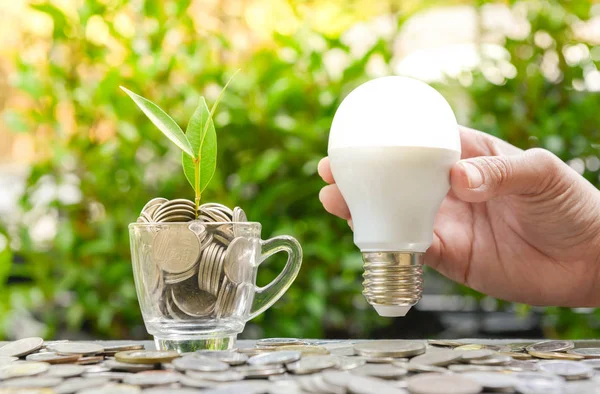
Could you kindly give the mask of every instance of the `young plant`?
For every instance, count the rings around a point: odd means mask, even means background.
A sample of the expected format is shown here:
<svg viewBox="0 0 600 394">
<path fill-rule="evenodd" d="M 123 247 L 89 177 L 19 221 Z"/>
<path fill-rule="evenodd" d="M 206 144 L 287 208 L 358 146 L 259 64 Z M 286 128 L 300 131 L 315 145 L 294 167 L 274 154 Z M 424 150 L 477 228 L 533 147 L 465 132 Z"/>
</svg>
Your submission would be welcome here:
<svg viewBox="0 0 600 394">
<path fill-rule="evenodd" d="M 189 121 L 185 133 L 173 119 L 164 111 L 151 101 L 121 86 L 122 90 L 126 92 L 141 110 L 160 131 L 178 147 L 182 150 L 182 165 L 185 175 L 195 192 L 196 215 L 201 201 L 202 193 L 208 185 L 214 175 L 217 157 L 217 141 L 216 132 L 213 121 L 213 116 L 224 92 L 233 78 L 237 74 L 238 70 L 232 76 L 225 85 L 209 111 L 205 98 L 201 96 L 197 107 Z"/>
</svg>

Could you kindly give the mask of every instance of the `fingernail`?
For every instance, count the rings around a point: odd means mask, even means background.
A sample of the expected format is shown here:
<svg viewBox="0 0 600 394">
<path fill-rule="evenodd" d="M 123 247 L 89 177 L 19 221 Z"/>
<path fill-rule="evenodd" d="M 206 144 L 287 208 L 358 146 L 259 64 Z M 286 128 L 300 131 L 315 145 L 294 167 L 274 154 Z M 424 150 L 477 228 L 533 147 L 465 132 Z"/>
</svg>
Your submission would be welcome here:
<svg viewBox="0 0 600 394">
<path fill-rule="evenodd" d="M 325 188 L 321 188 L 321 190 L 319 192 L 319 199 L 322 204 L 323 201 L 323 195 Z"/>
<path fill-rule="evenodd" d="M 350 219 L 347 221 L 349 226 L 352 230 L 354 230 L 353 226 L 353 222 L 352 219 Z"/>
<path fill-rule="evenodd" d="M 467 162 L 463 162 L 459 164 L 463 167 L 463 168 L 467 176 L 468 184 L 469 189 L 475 189 L 479 187 L 483 184 L 483 177 L 479 169 L 475 166 Z"/>
</svg>

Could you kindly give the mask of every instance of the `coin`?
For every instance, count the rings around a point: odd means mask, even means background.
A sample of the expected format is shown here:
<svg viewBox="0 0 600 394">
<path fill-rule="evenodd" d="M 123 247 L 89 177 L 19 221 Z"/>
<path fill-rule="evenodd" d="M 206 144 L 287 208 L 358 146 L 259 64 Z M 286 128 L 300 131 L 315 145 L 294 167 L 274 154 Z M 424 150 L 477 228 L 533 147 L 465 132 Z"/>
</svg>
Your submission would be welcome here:
<svg viewBox="0 0 600 394">
<path fill-rule="evenodd" d="M 200 253 L 200 245 L 195 234 L 185 227 L 170 227 L 167 229 L 162 229 L 154 236 L 153 243 L 153 260 L 163 271 L 176 274 L 190 270 L 197 263 Z"/>
<path fill-rule="evenodd" d="M 79 365 L 63 364 L 58 365 L 51 365 L 48 370 L 45 374 L 45 376 L 52 377 L 68 378 L 75 377 L 79 376 L 86 371 L 86 367 Z"/>
<path fill-rule="evenodd" d="M 21 357 L 36 351 L 41 348 L 44 342 L 42 338 L 36 337 L 30 337 L 11 342 L 1 347 L 0 348 L 0 356 L 17 357 Z"/>
<path fill-rule="evenodd" d="M 337 358 L 336 368 L 343 370 L 350 370 L 362 365 L 366 365 L 366 359 L 363 357 L 357 356 L 359 357 L 346 357 L 336 356 Z"/>
<path fill-rule="evenodd" d="M 108 394 L 106 393 L 115 394 L 136 394 L 141 393 L 142 390 L 137 386 L 125 384 L 110 383 L 102 386 L 84 389 L 77 392 L 77 394 Z"/>
<path fill-rule="evenodd" d="M 223 269 L 229 280 L 234 283 L 238 284 L 250 281 L 250 276 L 252 272 L 252 268 L 249 262 L 251 259 L 254 252 L 252 241 L 247 238 L 238 237 L 231 242 L 225 253 Z"/>
<path fill-rule="evenodd" d="M 408 373 L 407 369 L 398 367 L 390 364 L 384 364 L 376 365 L 370 364 L 366 364 L 352 369 L 352 374 L 355 375 L 369 376 L 381 378 L 386 379 L 395 379 L 404 376 Z"/>
<path fill-rule="evenodd" d="M 145 371 L 131 374 L 124 379 L 123 382 L 128 384 L 144 386 L 159 385 L 164 385 L 178 382 L 181 375 L 177 372 L 157 370 L 151 371 Z"/>
<path fill-rule="evenodd" d="M 138 364 L 126 362 L 122 362 L 115 360 L 106 360 L 103 365 L 108 368 L 112 370 L 119 371 L 137 372 L 149 370 L 155 369 L 153 364 Z"/>
<path fill-rule="evenodd" d="M 594 369 L 590 366 L 579 362 L 571 361 L 560 361 L 548 361 L 540 362 L 539 369 L 543 372 L 545 372 L 560 376 L 568 380 L 584 379 L 591 377 L 594 373 Z"/>
<path fill-rule="evenodd" d="M 54 364 L 71 363 L 76 361 L 81 357 L 78 354 L 74 355 L 61 355 L 55 352 L 44 352 L 40 353 L 35 353 L 29 354 L 26 358 L 27 361 L 35 361 L 46 362 L 50 364 Z"/>
<path fill-rule="evenodd" d="M 514 375 L 518 380 L 518 382 L 514 388 L 520 393 L 527 394 L 561 394 L 565 392 L 565 387 L 566 387 L 564 379 L 558 376 L 540 372 L 527 372 L 523 373 L 518 373 Z"/>
<path fill-rule="evenodd" d="M 0 356 L 0 366 L 12 363 L 14 361 L 18 360 L 18 357 L 10 356 Z"/>
<path fill-rule="evenodd" d="M 5 379 L 21 377 L 38 375 L 46 372 L 49 368 L 50 364 L 43 362 L 18 361 L 7 365 L 0 367 L 0 379 Z"/>
<path fill-rule="evenodd" d="M 75 363 L 79 365 L 87 365 L 96 364 L 101 362 L 104 360 L 104 356 L 83 356 L 85 357 L 80 357 Z"/>
<path fill-rule="evenodd" d="M 600 359 L 600 348 L 574 348 L 576 349 L 571 349 L 567 351 L 567 353 L 581 356 L 587 359 Z"/>
<path fill-rule="evenodd" d="M 179 357 L 179 353 L 175 351 L 148 351 L 130 351 L 120 352 L 115 355 L 116 360 L 120 362 L 126 363 L 141 364 L 151 364 L 171 362 L 173 360 Z"/>
<path fill-rule="evenodd" d="M 534 357 L 544 359 L 551 359 L 574 360 L 580 360 L 584 358 L 583 356 L 575 354 L 571 354 L 558 352 L 544 352 L 529 350 L 529 354 Z"/>
<path fill-rule="evenodd" d="M 175 304 L 181 311 L 190 316 L 201 317 L 210 315 L 214 310 L 216 298 L 211 294 L 205 291 L 198 289 L 197 282 L 193 277 L 173 287 L 171 291 L 172 293 L 172 299 Z"/>
<path fill-rule="evenodd" d="M 307 343 L 299 339 L 295 338 L 265 338 L 257 341 L 255 346 L 274 346 L 274 347 L 278 346 L 291 345 L 303 345 Z"/>
<path fill-rule="evenodd" d="M 587 359 L 589 360 L 584 360 L 580 362 L 588 365 L 597 370 L 600 370 L 600 359 Z"/>
<path fill-rule="evenodd" d="M 441 350 L 436 352 L 429 352 L 415 357 L 411 359 L 409 363 L 438 366 L 445 366 L 453 363 L 461 359 L 462 353 L 454 350 Z"/>
<path fill-rule="evenodd" d="M 499 354 L 511 357 L 514 359 L 519 360 L 529 360 L 533 358 L 529 353 L 508 352 L 500 352 L 497 354 Z"/>
<path fill-rule="evenodd" d="M 278 350 L 289 350 L 301 352 L 302 356 L 313 355 L 328 355 L 329 351 L 322 346 L 302 345 L 286 345 L 282 346 L 278 346 Z"/>
<path fill-rule="evenodd" d="M 476 350 L 471 350 L 461 351 L 460 353 L 461 357 L 463 360 L 468 361 L 478 359 L 482 359 L 487 358 L 494 355 L 495 353 L 494 351 L 487 349 L 480 349 Z M 453 351 L 457 352 L 456 350 Z"/>
<path fill-rule="evenodd" d="M 56 386 L 61 383 L 64 379 L 57 377 L 49 377 L 33 376 L 35 377 L 27 376 L 29 377 L 24 377 L 6 380 L 1 385 L 2 388 L 25 388 L 29 389 L 36 388 L 48 388 Z"/>
<path fill-rule="evenodd" d="M 465 372 L 462 376 L 477 382 L 485 389 L 489 390 L 505 392 L 513 392 L 515 387 L 520 381 L 516 378 L 507 374 L 495 372 Z"/>
<path fill-rule="evenodd" d="M 96 344 L 92 343 L 78 342 L 61 342 L 48 347 L 48 348 L 61 355 L 92 355 L 104 352 L 103 346 Z"/>
<path fill-rule="evenodd" d="M 568 350 L 574 348 L 574 342 L 570 341 L 544 341 L 538 342 L 533 344 L 526 347 L 526 350 L 531 353 L 532 351 L 537 352 L 545 353 L 556 352 L 560 352 Z"/>
<path fill-rule="evenodd" d="M 230 365 L 239 365 L 244 364 L 248 359 L 248 355 L 232 351 L 224 350 L 203 350 L 193 353 L 204 357 L 214 358 L 218 360 L 226 363 Z"/>
<path fill-rule="evenodd" d="M 420 342 L 397 341 L 393 340 L 383 340 L 379 341 L 373 341 L 353 345 L 357 354 L 365 356 L 394 357 L 410 357 L 425 353 L 426 348 L 424 344 Z"/>
<path fill-rule="evenodd" d="M 486 349 L 486 346 L 482 344 L 464 344 L 454 348 L 454 350 L 461 351 L 470 351 Z"/>
<path fill-rule="evenodd" d="M 319 372 L 326 369 L 333 368 L 338 366 L 338 357 L 331 356 L 317 355 L 312 356 L 307 356 L 292 363 L 288 363 L 287 367 L 289 371 L 297 375 L 308 374 Z"/>
<path fill-rule="evenodd" d="M 230 382 L 243 380 L 246 375 L 241 372 L 233 370 L 229 370 L 220 372 L 203 372 L 191 370 L 187 370 L 186 375 L 190 377 L 195 379 L 216 382 Z"/>
<path fill-rule="evenodd" d="M 286 372 L 285 368 L 278 365 L 243 365 L 245 366 L 236 367 L 236 371 L 241 373 L 250 378 L 258 378 L 265 377 L 282 374 Z"/>
<path fill-rule="evenodd" d="M 410 392 L 414 394 L 476 394 L 481 392 L 483 388 L 480 384 L 473 380 L 458 375 L 454 375 L 431 373 L 413 376 L 407 379 L 407 387 Z"/>
<path fill-rule="evenodd" d="M 196 355 L 192 355 L 190 356 L 184 356 L 173 360 L 172 363 L 177 370 L 184 371 L 192 370 L 196 371 L 209 372 L 215 372 L 224 371 L 230 368 L 228 364 L 213 358 Z"/>
<path fill-rule="evenodd" d="M 278 351 L 267 353 L 257 355 L 249 358 L 247 363 L 250 365 L 265 365 L 276 364 L 274 365 L 293 363 L 301 358 L 301 353 L 298 351 L 291 351 Z"/>
<path fill-rule="evenodd" d="M 405 390 L 392 386 L 389 382 L 376 378 L 368 376 L 353 376 L 348 381 L 347 385 L 349 392 L 356 394 L 406 394 Z"/>
<path fill-rule="evenodd" d="M 435 346 L 446 347 L 452 347 L 452 348 L 464 345 L 464 343 L 458 341 L 446 340 L 439 340 L 433 339 L 427 341 L 429 345 Z"/>
<path fill-rule="evenodd" d="M 470 363 L 474 365 L 491 365 L 489 366 L 498 365 L 506 365 L 513 361 L 511 357 L 497 353 L 496 354 L 489 356 L 490 357 L 469 360 Z"/>
</svg>

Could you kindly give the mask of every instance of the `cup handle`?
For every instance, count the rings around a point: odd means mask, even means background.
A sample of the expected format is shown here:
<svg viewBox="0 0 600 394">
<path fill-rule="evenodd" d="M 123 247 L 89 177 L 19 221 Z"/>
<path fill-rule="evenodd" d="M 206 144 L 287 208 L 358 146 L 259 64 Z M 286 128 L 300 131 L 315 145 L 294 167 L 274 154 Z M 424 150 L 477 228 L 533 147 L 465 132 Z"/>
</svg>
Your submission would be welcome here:
<svg viewBox="0 0 600 394">
<path fill-rule="evenodd" d="M 255 287 L 255 293 L 253 302 L 248 320 L 252 319 L 266 310 L 281 297 L 290 286 L 295 279 L 300 269 L 302 260 L 302 249 L 298 241 L 292 237 L 288 236 L 278 236 L 265 241 L 261 241 L 261 256 L 258 265 L 274 254 L 282 251 L 288 253 L 288 258 L 285 266 L 281 273 L 270 283 L 263 287 Z"/>
</svg>

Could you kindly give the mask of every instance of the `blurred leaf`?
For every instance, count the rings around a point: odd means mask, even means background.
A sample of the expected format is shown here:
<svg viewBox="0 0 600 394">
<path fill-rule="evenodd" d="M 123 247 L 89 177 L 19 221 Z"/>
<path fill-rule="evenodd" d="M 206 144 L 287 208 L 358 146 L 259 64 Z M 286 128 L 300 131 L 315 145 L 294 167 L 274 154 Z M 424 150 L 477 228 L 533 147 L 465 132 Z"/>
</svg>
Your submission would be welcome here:
<svg viewBox="0 0 600 394">
<path fill-rule="evenodd" d="M 136 104 L 160 131 L 184 152 L 190 156 L 196 158 L 195 154 L 192 150 L 190 143 L 181 129 L 174 120 L 154 103 L 134 93 L 122 86 L 120 88 L 129 95 Z"/>
<path fill-rule="evenodd" d="M 3 112 L 2 117 L 4 122 L 9 129 L 14 132 L 20 133 L 24 133 L 29 131 L 29 127 L 21 115 L 15 111 L 8 109 Z"/>
</svg>

